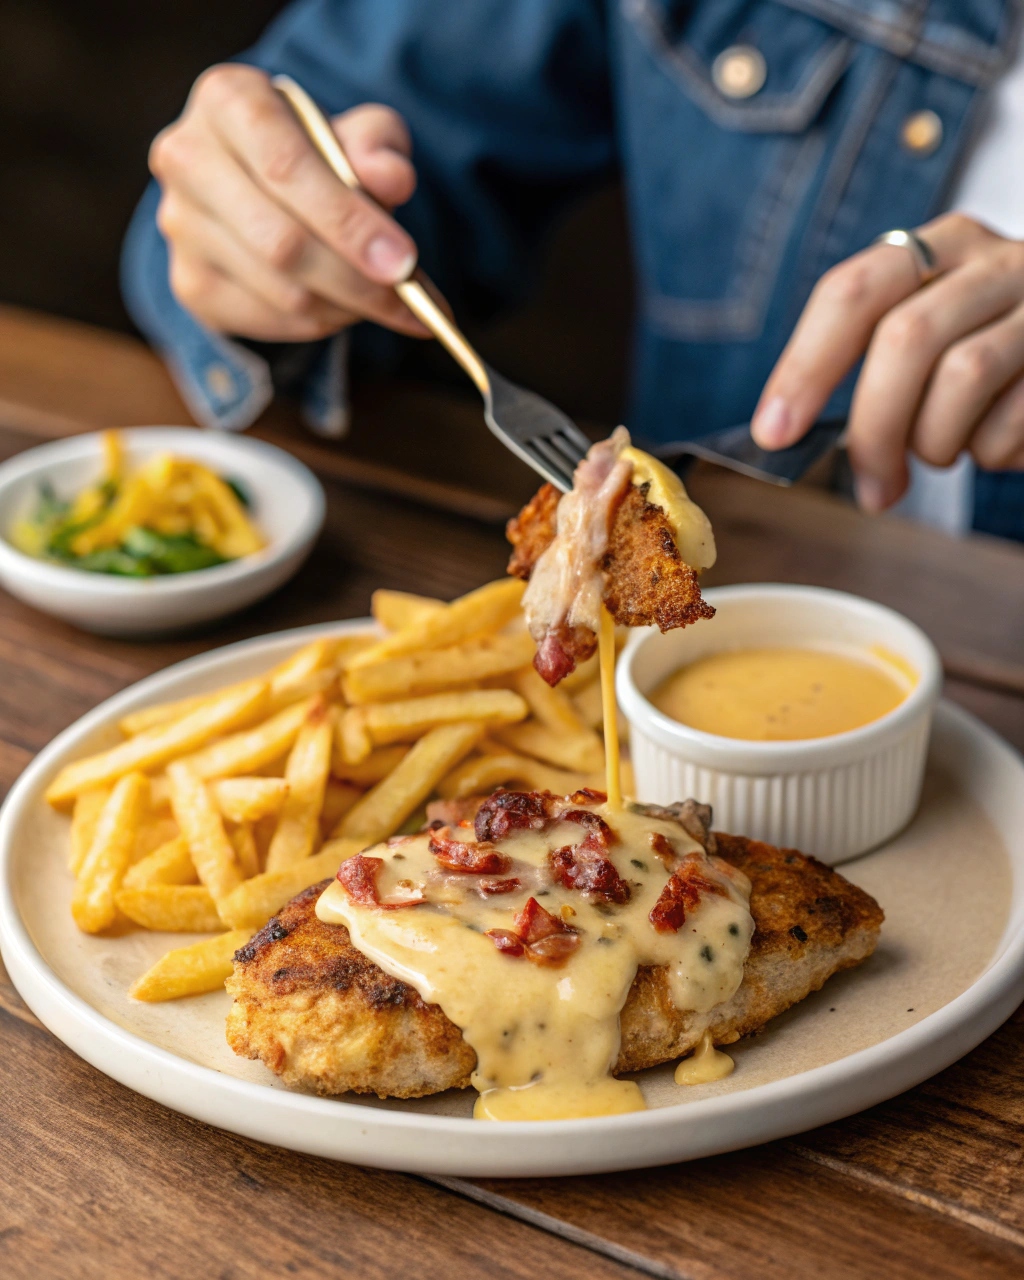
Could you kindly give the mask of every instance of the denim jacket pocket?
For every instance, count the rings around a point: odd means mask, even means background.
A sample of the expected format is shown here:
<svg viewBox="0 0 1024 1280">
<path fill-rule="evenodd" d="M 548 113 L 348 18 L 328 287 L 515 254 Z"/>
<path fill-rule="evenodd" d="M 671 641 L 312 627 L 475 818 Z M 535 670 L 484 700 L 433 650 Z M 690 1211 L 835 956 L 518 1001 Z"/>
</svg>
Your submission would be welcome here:
<svg viewBox="0 0 1024 1280">
<path fill-rule="evenodd" d="M 697 5 L 674 3 L 669 0 L 623 0 L 623 9 L 637 35 L 660 68 L 714 124 L 723 129 L 757 133 L 802 133 L 811 125 L 847 65 L 854 42 L 850 36 L 813 17 L 789 11 L 780 4 L 758 0 L 719 0 Z M 730 50 L 754 50 L 764 61 L 765 84 L 747 97 L 730 94 L 716 83 L 716 61 Z M 676 15 L 685 14 L 685 23 L 680 23 Z"/>
</svg>

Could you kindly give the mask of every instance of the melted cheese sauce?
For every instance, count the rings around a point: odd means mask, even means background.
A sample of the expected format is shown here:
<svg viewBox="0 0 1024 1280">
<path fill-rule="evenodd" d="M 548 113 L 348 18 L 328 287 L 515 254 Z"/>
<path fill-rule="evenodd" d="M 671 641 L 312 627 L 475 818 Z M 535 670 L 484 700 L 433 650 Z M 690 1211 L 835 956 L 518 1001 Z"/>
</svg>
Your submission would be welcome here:
<svg viewBox="0 0 1024 1280">
<path fill-rule="evenodd" d="M 694 1085 L 714 1082 L 731 1074 L 735 1066 L 733 1059 L 727 1054 L 716 1049 L 709 1031 L 705 1032 L 697 1048 L 691 1056 L 683 1060 L 677 1067 L 674 1074 L 674 1081 L 680 1085 Z"/>
<path fill-rule="evenodd" d="M 354 945 L 387 973 L 412 985 L 425 1001 L 439 1005 L 478 1055 L 472 1082 L 480 1093 L 474 1114 L 481 1119 L 572 1118 L 640 1109 L 645 1105 L 637 1085 L 610 1077 L 620 1046 L 619 1017 L 639 965 L 666 966 L 671 996 L 678 1009 L 705 1012 L 733 995 L 740 983 L 753 929 L 746 877 L 706 854 L 677 824 L 602 805 L 585 806 L 602 817 L 620 837 L 606 855 L 630 886 L 631 899 L 622 906 L 597 902 L 552 880 L 548 865 L 549 851 L 582 840 L 581 825 L 559 821 L 549 832 L 517 831 L 496 846 L 514 862 L 507 874 L 521 880 L 515 893 L 485 898 L 476 889 L 479 877 L 442 871 L 429 848 L 429 832 L 393 840 L 368 852 L 384 861 L 376 881 L 381 901 L 397 900 L 421 889 L 425 902 L 395 911 L 357 904 L 337 880 L 319 899 L 316 912 L 323 921 L 347 925 Z M 561 967 L 547 967 L 499 951 L 485 929 L 513 929 L 513 917 L 531 897 L 579 930 L 580 946 Z M 666 836 L 680 855 L 699 859 L 703 874 L 723 885 L 724 895 L 705 894 L 677 932 L 656 932 L 648 917 L 671 873 L 651 847 L 651 832 Z M 473 840 L 472 829 L 452 829 L 459 840 Z"/>
<path fill-rule="evenodd" d="M 706 515 L 690 498 L 680 477 L 663 463 L 649 454 L 630 445 L 622 450 L 619 457 L 632 465 L 632 483 L 637 486 L 648 484 L 647 501 L 663 510 L 673 528 L 680 553 L 685 563 L 698 570 L 712 567 L 716 559 L 716 548 L 711 524 Z"/>
<path fill-rule="evenodd" d="M 661 682 L 650 696 L 651 703 L 666 715 L 693 728 L 728 738 L 763 741 L 808 739 L 835 735 L 866 725 L 895 709 L 907 696 L 914 684 L 904 665 L 887 659 L 880 650 L 866 651 L 861 655 L 794 647 L 754 649 L 711 654 L 681 668 Z"/>
</svg>

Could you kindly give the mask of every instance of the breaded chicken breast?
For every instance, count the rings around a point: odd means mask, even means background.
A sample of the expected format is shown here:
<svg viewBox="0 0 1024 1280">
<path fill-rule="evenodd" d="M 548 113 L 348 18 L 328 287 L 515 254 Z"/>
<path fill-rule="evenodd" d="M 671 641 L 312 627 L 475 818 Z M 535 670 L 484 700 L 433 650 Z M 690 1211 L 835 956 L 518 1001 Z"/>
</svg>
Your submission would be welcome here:
<svg viewBox="0 0 1024 1280">
<path fill-rule="evenodd" d="M 387 975 L 353 946 L 345 926 L 320 922 L 315 913 L 316 902 L 329 880 L 298 895 L 236 955 L 234 973 L 226 986 L 235 999 L 227 1021 L 228 1044 L 240 1056 L 259 1059 L 288 1084 L 331 1095 L 349 1091 L 407 1098 L 467 1087 L 477 1058 L 439 1006 L 426 1004 L 412 987 Z M 831 975 L 862 963 L 876 946 L 884 914 L 874 899 L 830 868 L 802 853 L 719 833 L 707 847 L 747 875 L 752 885 L 750 908 L 756 928 L 740 986 L 733 997 L 702 1015 L 674 1008 L 664 968 L 642 967 L 637 973 L 620 1018 L 622 1038 L 615 1073 L 638 1071 L 676 1058 L 693 1049 L 708 1029 L 716 1044 L 728 1044 L 756 1030 L 824 984 Z"/>
</svg>

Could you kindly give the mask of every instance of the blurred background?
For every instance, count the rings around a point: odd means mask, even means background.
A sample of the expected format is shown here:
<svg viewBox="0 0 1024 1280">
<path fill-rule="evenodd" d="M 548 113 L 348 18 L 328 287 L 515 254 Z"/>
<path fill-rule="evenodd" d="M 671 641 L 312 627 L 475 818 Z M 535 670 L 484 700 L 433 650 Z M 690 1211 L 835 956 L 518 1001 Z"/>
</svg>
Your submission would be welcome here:
<svg viewBox="0 0 1024 1280">
<path fill-rule="evenodd" d="M 206 67 L 246 48 L 284 5 L 278 0 L 165 0 L 153 5 L 131 0 L 0 0 L 0 301 L 119 330 L 133 329 L 119 295 L 117 272 L 121 238 L 147 178 L 146 155 L 152 137 L 180 112 L 192 81 Z M 554 235 L 533 300 L 520 311 L 471 334 L 498 368 L 553 399 L 572 415 L 603 425 L 620 421 L 629 347 L 631 279 L 621 195 L 611 188 L 596 195 L 572 213 Z M 438 377 L 450 372 L 437 362 Z"/>
</svg>

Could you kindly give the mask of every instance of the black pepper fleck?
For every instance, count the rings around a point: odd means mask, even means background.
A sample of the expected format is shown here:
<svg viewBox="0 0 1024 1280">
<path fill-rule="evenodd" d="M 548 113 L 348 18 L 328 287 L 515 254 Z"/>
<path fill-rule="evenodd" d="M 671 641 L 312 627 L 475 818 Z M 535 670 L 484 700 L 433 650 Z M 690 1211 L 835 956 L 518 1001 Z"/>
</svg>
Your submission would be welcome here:
<svg viewBox="0 0 1024 1280">
<path fill-rule="evenodd" d="M 706 945 L 701 948 L 700 955 L 707 963 L 713 963 L 714 959 L 713 951 L 710 945 Z"/>
<path fill-rule="evenodd" d="M 631 865 L 645 872 L 648 870 L 647 864 L 641 860 L 635 858 L 630 860 L 631 861 Z"/>
<path fill-rule="evenodd" d="M 738 925 L 735 923 L 729 925 L 728 931 L 731 936 L 739 936 L 740 931 Z"/>
<path fill-rule="evenodd" d="M 807 934 L 800 925 L 794 925 L 789 930 L 790 934 L 797 940 L 802 943 L 807 941 Z"/>
</svg>

